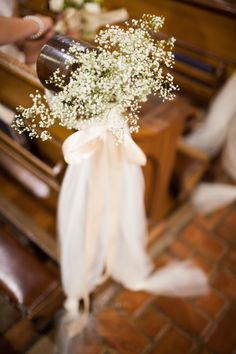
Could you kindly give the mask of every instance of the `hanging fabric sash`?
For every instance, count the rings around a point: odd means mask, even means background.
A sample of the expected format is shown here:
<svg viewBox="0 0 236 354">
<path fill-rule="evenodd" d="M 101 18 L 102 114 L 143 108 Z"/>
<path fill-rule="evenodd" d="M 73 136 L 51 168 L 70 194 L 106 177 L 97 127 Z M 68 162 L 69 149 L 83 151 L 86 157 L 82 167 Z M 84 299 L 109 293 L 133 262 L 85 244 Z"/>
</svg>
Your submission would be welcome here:
<svg viewBox="0 0 236 354">
<path fill-rule="evenodd" d="M 74 312 L 78 311 L 78 299 L 84 299 L 88 304 L 88 296 L 104 278 L 104 272 L 127 288 L 135 291 L 140 290 L 145 290 L 153 293 L 177 296 L 193 296 L 208 292 L 207 278 L 201 270 L 188 262 L 174 262 L 158 271 L 152 273 L 152 263 L 146 251 L 147 229 L 144 202 L 144 182 L 141 167 L 146 162 L 146 158 L 142 150 L 138 147 L 129 134 L 128 130 L 124 132 L 123 142 L 118 144 L 117 139 L 106 124 L 98 126 L 92 126 L 73 134 L 67 138 L 63 145 L 63 151 L 65 160 L 69 165 L 66 172 L 60 193 L 58 215 L 58 223 L 60 243 L 62 282 L 67 299 L 65 306 L 67 310 Z M 117 110 L 112 110 L 111 115 L 115 119 L 122 120 Z"/>
</svg>

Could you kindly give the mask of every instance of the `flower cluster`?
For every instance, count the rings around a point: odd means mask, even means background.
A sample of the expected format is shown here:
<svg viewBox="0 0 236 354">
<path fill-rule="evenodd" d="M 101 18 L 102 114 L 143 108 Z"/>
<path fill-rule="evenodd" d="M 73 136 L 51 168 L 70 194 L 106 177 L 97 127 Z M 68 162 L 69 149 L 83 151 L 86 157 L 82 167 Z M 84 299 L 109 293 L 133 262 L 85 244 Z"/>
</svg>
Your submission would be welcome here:
<svg viewBox="0 0 236 354">
<path fill-rule="evenodd" d="M 131 133 L 138 130 L 138 115 L 141 102 L 145 102 L 150 94 L 157 94 L 163 99 L 173 100 L 177 87 L 173 82 L 173 76 L 168 72 L 168 68 L 173 68 L 174 58 L 172 51 L 175 39 L 163 40 L 158 40 L 155 35 L 163 25 L 165 19 L 152 15 L 145 15 L 139 20 L 131 20 L 124 29 L 117 26 L 109 26 L 98 34 L 95 40 L 98 49 L 85 49 L 75 42 L 69 50 L 70 58 L 68 65 L 75 64 L 77 68 L 71 73 L 69 83 L 65 85 L 58 69 L 49 80 L 59 87 L 60 91 L 48 99 L 50 110 L 45 101 L 46 97 L 41 97 L 40 92 L 33 96 L 33 105 L 29 108 L 19 107 L 14 126 L 19 132 L 28 131 L 31 137 L 39 137 L 45 140 L 50 138 L 49 127 L 56 122 L 69 129 L 80 130 L 91 124 L 101 124 L 110 110 L 117 106 Z"/>
<path fill-rule="evenodd" d="M 100 7 L 102 0 L 50 0 L 49 3 L 49 7 L 52 11 L 57 12 L 59 12 L 67 8 L 71 8 L 80 9 L 85 8 L 92 9 L 96 7 L 97 9 L 97 6 Z"/>
</svg>

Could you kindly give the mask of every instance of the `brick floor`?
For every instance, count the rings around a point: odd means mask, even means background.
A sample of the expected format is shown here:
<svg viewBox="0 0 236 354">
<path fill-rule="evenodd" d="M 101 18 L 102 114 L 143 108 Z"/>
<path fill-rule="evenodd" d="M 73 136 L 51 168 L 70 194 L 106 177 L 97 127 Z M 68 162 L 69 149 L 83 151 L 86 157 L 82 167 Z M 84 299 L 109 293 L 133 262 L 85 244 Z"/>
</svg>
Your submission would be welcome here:
<svg viewBox="0 0 236 354">
<path fill-rule="evenodd" d="M 220 270 L 216 275 L 216 276 L 212 284 L 215 287 L 221 292 L 225 295 L 233 300 L 236 300 L 236 276 L 233 274 L 228 270 Z"/>
<path fill-rule="evenodd" d="M 150 353 L 155 354 L 173 354 L 175 353 L 188 354 L 193 346 L 193 342 L 190 338 L 186 337 L 183 333 L 176 329 L 173 329 L 163 337 L 158 344 L 155 350 Z"/>
<path fill-rule="evenodd" d="M 234 350 L 236 346 L 236 307 L 235 305 L 231 305 L 222 317 L 218 324 L 214 329 L 209 339 L 208 344 L 210 348 L 214 350 L 217 354 L 231 354 Z"/>
<path fill-rule="evenodd" d="M 140 291 L 136 292 L 134 292 L 127 290 L 125 290 L 118 294 L 118 295 L 115 300 L 115 306 L 117 309 L 121 309 L 125 311 L 126 313 L 131 314 L 135 313 L 135 312 L 140 310 L 152 297 L 151 295 L 145 292 Z"/>
<path fill-rule="evenodd" d="M 225 213 L 225 209 L 221 209 L 211 214 L 205 215 L 207 216 L 199 214 L 195 216 L 195 220 L 196 222 L 204 227 L 204 229 L 208 230 L 212 230 L 217 226 L 224 215 Z"/>
<path fill-rule="evenodd" d="M 133 292 L 123 288 L 119 285 L 109 282 L 109 290 L 105 285 L 100 295 L 105 294 L 102 301 L 102 306 L 94 306 L 92 315 L 85 330 L 71 341 L 69 346 L 58 352 L 60 354 L 221 354 L 236 354 L 236 203 L 209 216 L 193 215 L 192 219 L 179 230 L 172 243 L 167 245 L 159 254 L 154 255 L 154 262 L 156 269 L 174 259 L 185 259 L 190 258 L 207 272 L 211 286 L 210 294 L 192 299 L 182 299 L 151 295 L 144 292 Z M 0 338 L 0 353 L 7 354 L 17 354 L 25 352 L 29 354 L 56 354 L 54 345 L 60 343 L 57 339 L 56 330 L 50 327 L 47 332 L 39 333 L 34 325 L 27 320 L 19 318 L 19 310 L 6 303 L 6 299 L 0 297 L 0 312 L 5 313 L 6 319 L 0 318 L 0 330 L 2 334 Z M 157 243 L 164 237 L 164 233 L 161 238 L 158 234 Z M 109 296 L 105 295 L 108 290 Z"/>
<path fill-rule="evenodd" d="M 146 307 L 142 313 L 137 317 L 135 319 L 135 323 L 139 330 L 146 336 L 152 340 L 156 337 L 160 336 L 170 325 L 170 323 L 167 319 L 167 318 L 162 315 L 153 305 L 149 305 L 151 306 Z"/>
<path fill-rule="evenodd" d="M 193 251 L 190 245 L 187 243 L 181 240 L 177 239 L 170 245 L 170 252 L 175 256 L 180 259 L 185 259 L 190 257 L 193 253 Z"/>
<path fill-rule="evenodd" d="M 193 223 L 190 223 L 185 229 L 183 232 L 183 239 L 189 243 L 192 247 L 194 249 L 204 255 L 211 258 L 216 259 L 220 258 L 223 254 L 225 250 L 225 245 L 223 241 L 217 238 L 209 232 L 204 229 Z"/>
<path fill-rule="evenodd" d="M 235 230 L 236 228 L 236 210 L 232 210 L 227 216 L 225 220 L 226 225 L 230 227 Z"/>
<path fill-rule="evenodd" d="M 227 306 L 228 302 L 222 295 L 222 294 L 213 289 L 212 289 L 211 293 L 205 296 L 203 296 L 197 299 L 195 303 L 197 306 L 209 316 L 214 318 L 214 317 L 218 316 L 221 311 Z"/>
<path fill-rule="evenodd" d="M 227 266 L 235 273 L 236 273 L 236 246 L 235 246 L 231 248 L 227 256 L 226 261 Z"/>
<path fill-rule="evenodd" d="M 217 235 L 223 240 L 224 239 L 229 242 L 233 244 L 236 244 L 235 230 L 234 229 L 230 227 L 224 222 L 225 223 L 220 224 L 218 228 L 216 230 Z"/>
<path fill-rule="evenodd" d="M 178 325 L 186 332 L 193 335 L 201 334 L 208 324 L 208 320 L 197 308 L 187 301 L 182 299 L 176 298 L 170 298 L 161 296 L 155 299 L 155 303 L 158 309 L 163 313 L 169 318 L 170 318 L 171 322 Z"/>
<path fill-rule="evenodd" d="M 101 312 L 97 319 L 97 329 L 98 333 L 105 341 L 116 349 L 119 353 L 124 354 L 129 354 L 142 353 L 147 347 L 149 343 L 145 336 L 138 331 L 130 324 L 126 320 L 123 316 L 121 316 L 115 311 L 111 309 L 108 309 Z"/>
</svg>

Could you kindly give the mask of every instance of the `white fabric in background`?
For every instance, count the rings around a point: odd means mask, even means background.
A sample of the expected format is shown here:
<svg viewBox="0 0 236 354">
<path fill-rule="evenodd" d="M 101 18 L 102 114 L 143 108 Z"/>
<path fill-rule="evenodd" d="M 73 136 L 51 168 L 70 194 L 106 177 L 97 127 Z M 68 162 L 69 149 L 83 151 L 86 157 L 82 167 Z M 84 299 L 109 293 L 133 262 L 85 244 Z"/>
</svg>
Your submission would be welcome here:
<svg viewBox="0 0 236 354">
<path fill-rule="evenodd" d="M 223 156 L 222 160 L 223 166 L 229 175 L 236 181 L 236 109 L 234 115 L 232 118 L 230 122 L 224 147 Z M 236 86 L 234 90 L 235 94 L 235 101 L 236 99 Z"/>
<path fill-rule="evenodd" d="M 219 151 L 223 146 L 225 142 L 229 127 L 230 122 L 234 115 L 236 120 L 236 71 L 229 79 L 220 91 L 210 106 L 207 115 L 203 124 L 191 134 L 184 139 L 184 142 L 206 153 L 210 157 L 214 157 Z"/>
<path fill-rule="evenodd" d="M 226 83 L 220 91 L 211 105 L 207 116 L 204 123 L 194 132 L 183 141 L 188 144 L 205 152 L 209 157 L 213 157 L 224 147 L 222 162 L 224 168 L 229 175 L 236 181 L 236 71 Z M 236 200 L 236 186 L 219 183 L 201 183 L 195 190 L 192 196 L 192 202 L 198 212 L 203 213 L 210 213 Z"/>
<path fill-rule="evenodd" d="M 10 126 L 12 123 L 14 119 L 15 115 L 15 111 L 14 111 L 11 109 L 10 109 L 3 104 L 0 103 L 0 119 Z"/>
<path fill-rule="evenodd" d="M 175 296 L 190 296 L 202 294 L 208 291 L 207 279 L 204 273 L 198 268 L 186 262 L 179 262 L 171 264 L 152 274 L 152 263 L 146 251 L 147 229 L 144 202 L 144 184 L 141 166 L 145 163 L 146 159 L 142 151 L 134 142 L 127 131 L 125 135 L 123 144 L 117 144 L 117 140 L 105 124 L 104 126 L 89 127 L 82 131 L 73 134 L 63 143 L 63 150 L 65 159 L 69 165 L 65 175 L 60 194 L 58 209 L 58 223 L 60 243 L 62 282 L 67 297 L 66 308 L 70 311 L 78 311 L 78 299 L 87 299 L 89 294 L 103 280 L 103 271 L 129 289 L 134 290 L 146 290 L 150 292 Z M 112 108 L 109 119 L 118 120 L 122 119 L 114 108 Z"/>
<path fill-rule="evenodd" d="M 226 206 L 230 203 L 236 200 L 236 187 L 227 184 L 221 183 L 200 183 L 196 188 L 193 193 L 191 199 L 193 204 L 197 211 L 203 214 L 210 213 L 222 207 Z"/>
</svg>

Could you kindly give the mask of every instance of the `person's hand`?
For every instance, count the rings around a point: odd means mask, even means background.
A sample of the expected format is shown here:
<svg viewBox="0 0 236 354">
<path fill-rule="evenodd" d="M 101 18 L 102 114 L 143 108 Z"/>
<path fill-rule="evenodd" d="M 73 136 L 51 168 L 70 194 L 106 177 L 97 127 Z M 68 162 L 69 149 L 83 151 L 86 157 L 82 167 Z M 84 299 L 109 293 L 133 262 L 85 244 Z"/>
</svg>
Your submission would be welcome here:
<svg viewBox="0 0 236 354">
<path fill-rule="evenodd" d="M 52 37 L 54 33 L 54 29 L 53 28 L 49 30 L 46 33 L 38 39 L 36 40 L 26 40 L 22 43 L 21 48 L 23 51 L 25 55 L 25 63 L 29 65 L 32 64 L 34 64 L 37 60 L 38 56 L 43 45 Z"/>
<path fill-rule="evenodd" d="M 51 29 L 47 32 L 44 34 L 42 38 L 45 40 L 48 40 L 54 35 L 55 31 L 53 27 L 52 29 Z"/>
<path fill-rule="evenodd" d="M 45 37 L 50 38 L 53 34 L 54 32 L 53 27 L 53 23 L 52 18 L 48 16 L 44 16 L 39 14 L 34 15 L 36 16 L 42 21 L 44 26 L 43 30 L 42 37 Z"/>
</svg>

